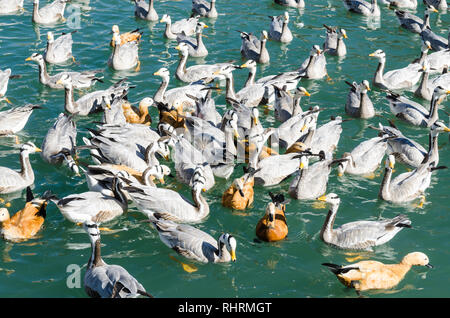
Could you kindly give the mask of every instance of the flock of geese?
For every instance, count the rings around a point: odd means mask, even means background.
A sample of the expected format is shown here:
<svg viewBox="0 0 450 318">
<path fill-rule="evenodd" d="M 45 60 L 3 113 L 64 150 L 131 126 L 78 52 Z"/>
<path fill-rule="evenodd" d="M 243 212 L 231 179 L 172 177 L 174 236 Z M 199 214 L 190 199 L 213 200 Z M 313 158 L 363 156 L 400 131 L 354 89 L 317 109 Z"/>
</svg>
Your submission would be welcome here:
<svg viewBox="0 0 450 318">
<path fill-rule="evenodd" d="M 110 229 L 99 226 L 124 215 L 131 204 L 146 216 L 164 244 L 185 258 L 207 263 L 236 261 L 237 240 L 228 232 L 215 238 L 195 226 L 209 216 L 210 208 L 204 194 L 215 186 L 215 178 L 229 179 L 240 163 L 244 163 L 241 176 L 229 182 L 230 186 L 223 191 L 222 206 L 236 210 L 246 210 L 253 206 L 255 185 L 266 187 L 277 185 L 293 176 L 286 193 L 293 199 L 325 201 L 330 207 L 319 236 L 325 243 L 340 249 L 363 250 L 389 242 L 404 228 L 411 228 L 411 221 L 402 213 L 391 219 L 359 220 L 338 226 L 334 225 L 340 202 L 339 195 L 328 191 L 330 174 L 336 167 L 338 176 L 346 174 L 371 177 L 384 162 L 384 175 L 379 191 L 379 199 L 394 203 L 416 202 L 422 207 L 434 171 L 446 168 L 439 165 L 438 134 L 450 130 L 439 118 L 439 107 L 446 95 L 450 94 L 450 80 L 448 69 L 450 54 L 448 40 L 431 31 L 429 15 L 438 10 L 447 10 L 446 1 L 425 0 L 424 20 L 403 9 L 418 9 L 417 0 L 380 0 L 394 9 L 400 26 L 422 37 L 421 57 L 402 68 L 385 72 L 387 53 L 379 49 L 369 55 L 379 61 L 372 85 L 385 92 L 395 118 L 430 131 L 428 149 L 406 136 L 393 125 L 372 127 L 378 135 L 345 152 L 341 158 L 334 158 L 345 119 L 335 116 L 318 126 L 320 106 L 302 110 L 301 99 L 311 94 L 299 84 L 304 80 L 328 79 L 326 55 L 346 56 L 347 32 L 342 28 L 325 25 L 326 39 L 322 46 L 313 44 L 308 58 L 293 70 L 257 79 L 257 66 L 271 61 L 266 41 L 292 42 L 294 36 L 289 28 L 289 13 L 270 17 L 269 31 L 263 30 L 259 36 L 239 30 L 241 41 L 240 53 L 246 62 L 240 65 L 228 62 L 187 66 L 190 57 L 204 57 L 209 54 L 202 37 L 208 19 L 219 19 L 215 0 L 192 0 L 192 16 L 173 22 L 169 14 L 158 16 L 158 1 L 134 0 L 136 18 L 165 23 L 164 38 L 176 41 L 180 58 L 175 74 L 170 74 L 168 68 L 161 68 L 152 75 L 162 78 L 160 86 L 153 96 L 144 98 L 136 109 L 128 100 L 127 95 L 131 87 L 125 78 L 102 90 L 91 89 L 98 82 L 102 82 L 101 70 L 71 71 L 49 74 L 46 64 L 59 64 L 72 59 L 73 31 L 57 36 L 48 31 L 45 54 L 34 53 L 25 60 L 38 64 L 38 79 L 41 84 L 57 90 L 65 90 L 65 108 L 43 139 L 41 149 L 31 142 L 22 143 L 19 154 L 21 171 L 0 166 L 0 194 L 27 191 L 25 207 L 10 218 L 6 203 L 0 210 L 1 232 L 5 240 L 18 241 L 33 238 L 45 222 L 47 202 L 53 202 L 67 220 L 82 226 L 88 234 L 92 249 L 84 279 L 85 292 L 91 297 L 152 297 L 138 281 L 122 267 L 105 263 L 101 257 L 100 231 Z M 341 282 L 357 291 L 391 288 L 399 283 L 413 264 L 431 267 L 427 256 L 419 251 L 405 256 L 399 264 L 384 264 L 374 261 L 365 261 L 343 266 L 324 262 Z M 66 165 L 75 174 L 85 173 L 89 191 L 59 198 L 49 190 L 35 199 L 30 187 L 36 182 L 29 156 L 37 152 L 51 165 Z M 143 34 L 139 29 L 120 33 L 119 26 L 113 25 L 110 43 L 111 49 L 108 65 L 115 70 L 140 70 L 139 45 Z M 254 230 L 258 238 L 270 242 L 282 240 L 289 234 L 285 212 L 288 201 L 283 193 L 270 193 L 271 200 Z M 364 120 L 377 115 L 370 97 L 371 85 L 367 79 L 359 83 L 350 83 L 344 110 L 347 115 Z M 41 106 L 30 104 L 0 112 L 0 134 L 13 136 L 24 128 L 32 112 Z M 58 0 L 46 5 L 34 0 L 32 23 L 47 25 L 65 22 L 64 12 L 67 0 Z M 356 14 L 379 17 L 384 9 L 373 0 L 334 1 Z M 73 118 L 103 112 L 103 122 L 88 128 L 90 137 L 82 137 L 84 145 L 77 145 L 77 127 Z M 164 186 L 164 177 L 171 176 L 174 168 L 178 181 L 191 189 L 190 199 Z M 0 0 L 0 14 L 14 14 L 23 11 L 23 0 Z M 10 68 L 0 72 L 0 97 L 6 104 L 8 80 L 13 77 Z M 224 85 L 228 108 L 223 114 L 219 112 L 212 97 Z M 403 90 L 415 87 L 417 96 L 430 101 L 429 109 L 401 95 Z M 237 69 L 247 69 L 249 73 L 243 89 L 235 90 L 233 72 Z M 272 111 L 278 124 L 273 127 L 263 127 L 260 119 L 263 108 L 266 113 Z M 305 8 L 304 0 L 274 0 L 280 6 Z M 83 166 L 77 161 L 79 151 L 89 151 L 93 164 Z M 394 166 L 398 163 L 408 166 L 410 171 L 395 175 Z M 91 87 L 90 92 L 75 100 L 73 91 Z M 169 89 L 171 75 L 186 85 Z M 160 116 L 156 122 L 148 113 L 151 107 L 156 107 Z M 173 162 L 173 170 L 162 162 Z"/>
</svg>

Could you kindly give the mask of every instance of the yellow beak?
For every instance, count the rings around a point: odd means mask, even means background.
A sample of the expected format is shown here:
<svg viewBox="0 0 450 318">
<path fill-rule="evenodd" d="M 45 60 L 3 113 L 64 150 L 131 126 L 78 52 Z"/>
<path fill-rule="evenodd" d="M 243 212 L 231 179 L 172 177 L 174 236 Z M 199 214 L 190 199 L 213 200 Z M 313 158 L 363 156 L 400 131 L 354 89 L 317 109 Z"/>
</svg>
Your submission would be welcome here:
<svg viewBox="0 0 450 318">
<path fill-rule="evenodd" d="M 450 129 L 447 127 L 445 127 L 444 130 L 446 132 L 450 132 Z"/>
<path fill-rule="evenodd" d="M 179 45 L 175 47 L 176 50 L 180 50 L 180 46 Z"/>
<path fill-rule="evenodd" d="M 304 93 L 305 95 L 309 97 L 310 95 L 310 93 L 309 92 L 305 90 Z"/>
<path fill-rule="evenodd" d="M 237 130 L 234 130 L 234 137 L 239 138 L 239 134 Z"/>
<path fill-rule="evenodd" d="M 240 66 L 242 68 L 247 68 L 247 63 L 246 65 L 245 63 Z"/>
<path fill-rule="evenodd" d="M 220 74 L 220 69 L 216 70 L 213 74 L 216 75 Z"/>
<path fill-rule="evenodd" d="M 159 181 L 161 184 L 165 184 L 165 182 L 164 178 L 160 178 Z"/>
<path fill-rule="evenodd" d="M 231 254 L 231 259 L 234 263 L 236 260 L 236 255 L 234 250 L 232 250 L 230 254 Z"/>
<path fill-rule="evenodd" d="M 301 128 L 301 132 L 304 132 L 306 130 L 307 126 L 305 125 Z"/>
<path fill-rule="evenodd" d="M 107 102 L 106 107 L 109 109 L 111 109 L 111 105 L 108 103 Z"/>
<path fill-rule="evenodd" d="M 37 152 L 42 152 L 42 150 L 40 148 L 36 147 L 35 150 Z"/>
<path fill-rule="evenodd" d="M 318 200 L 321 201 L 326 201 L 326 195 L 325 194 L 320 197 L 316 199 Z"/>
<path fill-rule="evenodd" d="M 450 90 L 448 90 L 447 89 L 446 94 L 450 94 Z"/>
<path fill-rule="evenodd" d="M 59 80 L 55 83 L 58 85 L 62 85 L 62 81 L 60 80 Z"/>
<path fill-rule="evenodd" d="M 392 169 L 394 169 L 394 164 L 391 162 L 389 162 L 389 167 Z"/>
<path fill-rule="evenodd" d="M 158 72 L 153 73 L 153 75 L 157 76 L 161 74 L 157 71 Z"/>
<path fill-rule="evenodd" d="M 209 26 L 205 24 L 203 27 L 205 28 L 209 28 Z"/>
<path fill-rule="evenodd" d="M 345 34 L 343 34 L 343 37 L 346 39 L 349 37 Z"/>
<path fill-rule="evenodd" d="M 344 176 L 343 175 L 343 173 L 339 172 L 338 173 L 338 177 Z"/>
<path fill-rule="evenodd" d="M 369 54 L 370 57 L 373 57 L 374 55 L 374 53 Z"/>
<path fill-rule="evenodd" d="M 300 164 L 300 169 L 303 169 L 304 168 L 304 164 L 302 161 Z"/>
<path fill-rule="evenodd" d="M 26 61 L 31 61 L 31 57 L 29 57 L 24 60 Z"/>
</svg>

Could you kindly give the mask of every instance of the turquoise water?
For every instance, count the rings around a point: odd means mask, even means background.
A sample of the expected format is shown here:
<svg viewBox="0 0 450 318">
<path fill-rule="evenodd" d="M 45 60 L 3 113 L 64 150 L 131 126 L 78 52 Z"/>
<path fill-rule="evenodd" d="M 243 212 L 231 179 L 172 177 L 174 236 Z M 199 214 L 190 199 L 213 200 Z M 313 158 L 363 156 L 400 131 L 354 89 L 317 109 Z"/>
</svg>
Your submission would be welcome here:
<svg viewBox="0 0 450 318">
<path fill-rule="evenodd" d="M 422 209 L 413 204 L 395 205 L 377 200 L 382 174 L 372 179 L 347 176 L 338 178 L 335 169 L 330 176 L 328 191 L 337 193 L 342 199 L 335 225 L 358 220 L 374 220 L 406 213 L 412 221 L 413 229 L 403 229 L 393 240 L 371 252 L 350 253 L 327 246 L 318 237 L 328 209 L 317 209 L 313 202 L 292 200 L 285 209 L 290 233 L 285 240 L 275 243 L 255 243 L 255 227 L 270 199 L 267 191 L 287 193 L 290 180 L 270 188 L 256 187 L 254 207 L 244 212 L 235 212 L 221 207 L 221 196 L 232 180 L 216 180 L 216 186 L 206 194 L 211 210 L 210 216 L 197 227 L 217 237 L 224 231 L 233 234 L 237 240 L 237 262 L 230 264 L 199 264 L 178 256 L 161 242 L 155 230 L 142 221 L 146 218 L 132 206 L 125 215 L 107 225 L 115 231 L 102 233 L 102 254 L 106 263 L 122 265 L 142 283 L 151 294 L 160 297 L 356 297 L 354 291 L 343 287 L 329 270 L 320 265 L 323 261 L 347 265 L 348 259 L 359 256 L 389 263 L 399 262 L 403 256 L 412 251 L 421 251 L 427 254 L 434 269 L 414 267 L 395 289 L 388 291 L 375 291 L 364 293 L 371 297 L 449 297 L 450 270 L 448 186 L 450 182 L 450 170 L 441 170 L 433 175 L 431 187 L 427 191 L 427 201 Z M 319 125 L 326 123 L 331 115 L 340 115 L 346 118 L 344 108 L 348 87 L 343 81 L 371 80 L 378 63 L 367 55 L 380 48 L 387 53 L 387 70 L 402 67 L 420 55 L 420 37 L 399 28 L 394 12 L 383 6 L 379 23 L 345 11 L 341 1 L 308 0 L 306 10 L 288 9 L 291 18 L 290 27 L 295 39 L 285 46 L 270 40 L 267 45 L 271 58 L 270 64 L 258 67 L 257 77 L 295 69 L 303 62 L 314 44 L 322 45 L 326 34 L 322 23 L 345 28 L 349 37 L 346 41 L 348 53 L 345 58 L 327 57 L 328 73 L 332 79 L 300 82 L 312 95 L 302 99 L 303 108 L 318 105 L 325 110 L 319 115 Z M 104 68 L 104 83 L 97 83 L 95 89 L 105 88 L 125 76 L 137 87 L 128 94 L 131 102 L 153 95 L 160 83 L 153 73 L 161 67 L 166 67 L 174 74 L 178 60 L 175 41 L 163 39 L 164 24 L 145 22 L 134 18 L 134 5 L 126 0 L 90 1 L 90 8 L 81 8 L 80 29 L 74 35 L 73 53 L 79 64 L 48 67 L 51 74 L 61 70 L 80 70 Z M 87 297 L 82 288 L 69 288 L 67 282 L 77 283 L 66 269 L 72 264 L 79 266 L 82 280 L 90 252 L 89 238 L 84 231 L 64 218 L 54 204 L 50 203 L 43 229 L 36 238 L 20 243 L 0 242 L 0 297 Z M 64 92 L 43 87 L 38 80 L 37 65 L 24 60 L 34 52 L 44 52 L 47 31 L 62 32 L 72 31 L 67 25 L 35 26 L 31 23 L 32 1 L 25 1 L 25 13 L 18 15 L 0 16 L 0 69 L 10 68 L 22 78 L 10 80 L 7 96 L 15 105 L 38 103 L 44 108 L 34 112 L 26 126 L 18 135 L 21 142 L 32 141 L 39 147 L 46 133 L 64 107 Z M 285 9 L 268 1 L 250 0 L 245 3 L 235 0 L 217 0 L 219 18 L 207 21 L 205 44 L 210 52 L 206 58 L 189 60 L 189 65 L 230 61 L 241 62 L 239 34 L 235 30 L 258 32 L 269 27 L 269 15 L 281 15 Z M 141 72 L 117 72 L 108 68 L 110 29 L 115 23 L 124 31 L 141 28 L 144 32 L 140 48 Z M 33 192 L 39 195 L 49 188 L 60 197 L 88 190 L 84 177 L 74 176 L 66 166 L 51 166 L 34 153 L 30 160 L 36 176 Z M 352 120 L 344 123 L 336 157 L 377 133 L 367 126 L 387 123 L 386 118 L 392 118 L 384 93 L 376 89 L 369 93 L 379 115 L 369 120 Z M 160 16 L 167 12 L 175 20 L 190 16 L 191 0 L 177 1 L 156 1 L 155 7 Z M 19 169 L 19 149 L 13 138 L 3 137 L 0 141 L 0 165 Z M 428 148 L 428 130 L 396 122 L 403 133 Z M 431 25 L 434 32 L 447 37 L 450 14 L 431 15 Z M 94 122 L 101 120 L 101 113 L 93 116 L 77 118 L 78 145 Z M 450 166 L 448 134 L 440 134 L 440 165 Z M 25 192 L 2 197 L 11 203 L 11 214 L 24 206 Z M 189 189 L 173 179 L 167 179 L 167 186 L 189 196 Z M 198 271 L 188 274 L 169 255 L 197 267 Z M 237 88 L 242 86 L 247 76 L 247 70 L 236 70 L 234 74 Z M 276 125 L 272 112 L 262 118 L 264 127 Z M 225 108 L 224 95 L 216 95 L 216 103 L 222 113 Z M 88 152 L 81 152 L 80 159 L 90 163 Z M 415 14 L 423 17 L 423 3 Z M 157 121 L 156 109 L 151 110 L 153 121 Z M 3 101 L 0 105 L 2 110 L 11 107 Z M 448 123 L 448 116 L 440 112 L 441 119 Z M 171 87 L 181 84 L 172 77 Z M 239 167 L 231 178 L 242 175 Z M 397 174 L 407 170 L 397 165 Z"/>
</svg>

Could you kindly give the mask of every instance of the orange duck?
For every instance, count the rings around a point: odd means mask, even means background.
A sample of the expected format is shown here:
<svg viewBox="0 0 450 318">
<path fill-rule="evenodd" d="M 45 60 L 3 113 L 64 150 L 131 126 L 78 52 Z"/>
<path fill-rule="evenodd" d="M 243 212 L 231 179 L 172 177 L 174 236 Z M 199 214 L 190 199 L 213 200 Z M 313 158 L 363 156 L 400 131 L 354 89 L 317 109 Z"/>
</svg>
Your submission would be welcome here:
<svg viewBox="0 0 450 318">
<path fill-rule="evenodd" d="M 137 41 L 139 42 L 143 32 L 139 32 L 139 29 L 138 29 L 128 32 L 121 34 L 120 33 L 119 27 L 117 25 L 113 25 L 112 29 L 112 33 L 119 35 L 121 40 L 121 45 L 122 45 L 128 42 Z M 112 47 L 116 46 L 115 45 L 114 37 L 113 37 L 110 43 L 111 48 Z"/>
<path fill-rule="evenodd" d="M 19 241 L 31 238 L 40 230 L 46 217 L 46 206 L 51 196 L 49 191 L 45 192 L 42 198 L 37 198 L 35 199 L 31 191 L 30 187 L 27 187 L 27 201 L 24 208 L 16 213 L 13 217 L 10 217 L 8 210 L 5 208 L 0 208 L 0 219 L 1 227 L 0 232 L 5 239 L 11 241 Z"/>
<path fill-rule="evenodd" d="M 250 206 L 253 202 L 254 198 L 254 175 L 258 170 L 251 168 L 242 167 L 244 168 L 244 174 L 241 178 L 236 178 L 228 189 L 224 193 L 222 197 L 222 205 L 236 210 L 244 210 Z"/>
<path fill-rule="evenodd" d="M 283 203 L 285 200 L 282 194 L 275 195 L 269 191 L 272 201 L 267 206 L 265 215 L 259 221 L 256 227 L 256 235 L 262 240 L 269 242 L 278 241 L 284 239 L 288 233 L 288 229 L 285 214 L 285 204 Z"/>
<path fill-rule="evenodd" d="M 143 124 L 149 126 L 152 122 L 149 112 L 149 107 L 154 104 L 152 98 L 147 97 L 143 99 L 139 104 L 139 108 L 137 109 L 127 102 L 123 103 L 122 106 L 123 112 L 127 122 L 135 124 Z"/>
</svg>

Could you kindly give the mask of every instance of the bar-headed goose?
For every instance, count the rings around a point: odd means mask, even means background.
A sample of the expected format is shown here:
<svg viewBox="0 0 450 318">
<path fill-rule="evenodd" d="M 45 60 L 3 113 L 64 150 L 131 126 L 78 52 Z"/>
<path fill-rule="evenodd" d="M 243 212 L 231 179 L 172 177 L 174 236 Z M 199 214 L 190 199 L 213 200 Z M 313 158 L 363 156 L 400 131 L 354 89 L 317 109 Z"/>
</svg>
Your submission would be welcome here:
<svg viewBox="0 0 450 318">
<path fill-rule="evenodd" d="M 277 16 L 270 16 L 268 17 L 272 19 L 268 35 L 269 39 L 270 39 L 284 43 L 288 43 L 292 41 L 293 40 L 293 36 L 288 26 L 289 20 L 289 13 L 286 11 L 283 15 Z"/>
<path fill-rule="evenodd" d="M 269 63 L 270 57 L 266 45 L 268 37 L 267 31 L 263 30 L 261 33 L 261 39 L 256 38 L 252 33 L 243 32 L 239 31 L 241 36 L 242 41 L 241 48 L 241 53 L 244 58 L 253 60 L 258 63 L 262 64 Z"/>
<path fill-rule="evenodd" d="M 22 130 L 25 126 L 34 110 L 35 109 L 41 109 L 42 107 L 32 104 L 28 104 L 20 107 L 16 107 L 0 112 L 0 136 L 5 135 L 13 135 Z"/>
<path fill-rule="evenodd" d="M 39 0 L 33 0 L 33 7 L 32 22 L 40 24 L 53 24 L 60 21 L 65 23 L 66 19 L 64 17 L 64 12 L 66 4 L 70 0 L 56 0 L 51 3 L 46 5 L 42 7 L 39 6 Z"/>
<path fill-rule="evenodd" d="M 56 40 L 52 31 L 47 32 L 47 43 L 46 50 L 44 54 L 44 59 L 47 63 L 56 64 L 60 64 L 65 62 L 70 59 L 75 60 L 74 56 L 72 54 L 72 43 L 73 45 L 72 34 L 78 31 L 75 30 L 69 33 L 63 33 Z"/>
<path fill-rule="evenodd" d="M 194 57 L 204 57 L 208 55 L 208 51 L 206 47 L 203 42 L 203 29 L 209 27 L 205 23 L 199 22 L 196 27 L 196 38 L 191 38 L 193 37 L 188 36 L 183 32 L 177 35 L 176 39 L 178 43 L 187 43 L 188 47 L 189 56 Z"/>
<path fill-rule="evenodd" d="M 216 18 L 218 17 L 218 13 L 216 7 L 216 0 L 210 0 L 210 2 L 209 2 L 205 0 L 192 0 L 192 14 L 194 15 L 198 15 L 202 17 L 212 18 Z"/>
<path fill-rule="evenodd" d="M 359 85 L 355 83 L 350 83 L 346 81 L 344 82 L 351 87 L 347 97 L 345 108 L 346 113 L 351 116 L 358 118 L 367 119 L 371 118 L 375 116 L 375 110 L 372 102 L 370 98 L 367 93 L 371 90 L 368 80 L 363 80 Z"/>
<path fill-rule="evenodd" d="M 158 21 L 159 17 L 155 9 L 154 8 L 154 0 L 149 0 L 149 3 L 146 2 L 146 0 L 133 0 L 135 4 L 135 16 L 141 19 L 154 22 Z"/>
<path fill-rule="evenodd" d="M 354 13 L 361 14 L 366 16 L 375 17 L 379 17 L 381 13 L 379 7 L 377 3 L 377 0 L 371 0 L 370 2 L 363 0 L 343 0 L 344 7 L 349 11 Z"/>
<path fill-rule="evenodd" d="M 166 23 L 165 31 L 164 32 L 164 36 L 169 39 L 176 39 L 178 33 L 184 32 L 186 36 L 191 36 L 195 34 L 196 27 L 199 21 L 199 17 L 192 17 L 188 19 L 184 19 L 177 21 L 173 23 L 170 16 L 166 14 L 164 14 L 160 21 L 162 23 Z"/>
<path fill-rule="evenodd" d="M 24 0 L 7 0 L 5 1 L 0 1 L 0 14 L 12 14 L 24 10 L 23 5 Z"/>
</svg>

